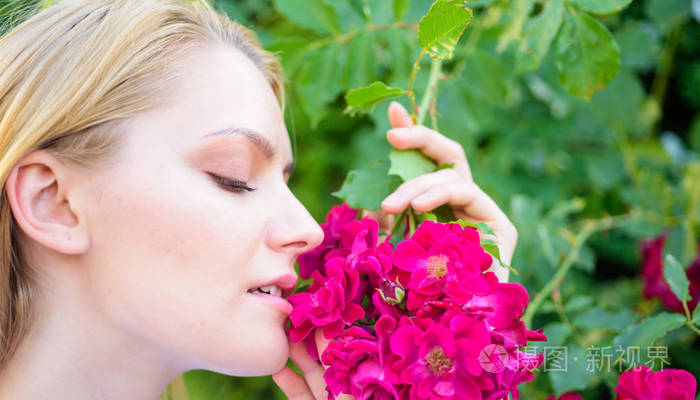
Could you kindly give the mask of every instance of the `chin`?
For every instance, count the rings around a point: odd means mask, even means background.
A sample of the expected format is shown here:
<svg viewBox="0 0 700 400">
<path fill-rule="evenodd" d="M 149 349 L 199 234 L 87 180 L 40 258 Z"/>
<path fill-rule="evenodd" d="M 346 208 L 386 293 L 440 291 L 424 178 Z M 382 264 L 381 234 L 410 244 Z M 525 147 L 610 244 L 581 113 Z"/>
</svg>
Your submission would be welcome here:
<svg viewBox="0 0 700 400">
<path fill-rule="evenodd" d="M 279 334 L 274 334 L 269 331 L 267 335 L 260 335 L 252 339 L 251 341 L 234 343 L 233 346 L 238 347 L 232 352 L 238 354 L 238 356 L 226 356 L 222 353 L 218 353 L 217 356 L 227 358 L 214 360 L 208 367 L 202 368 L 219 373 L 234 376 L 246 377 L 263 376 L 274 374 L 284 367 L 289 357 L 289 344 L 286 336 L 284 330 L 280 329 Z M 241 350 L 245 350 L 249 351 L 245 355 L 241 355 Z"/>
</svg>

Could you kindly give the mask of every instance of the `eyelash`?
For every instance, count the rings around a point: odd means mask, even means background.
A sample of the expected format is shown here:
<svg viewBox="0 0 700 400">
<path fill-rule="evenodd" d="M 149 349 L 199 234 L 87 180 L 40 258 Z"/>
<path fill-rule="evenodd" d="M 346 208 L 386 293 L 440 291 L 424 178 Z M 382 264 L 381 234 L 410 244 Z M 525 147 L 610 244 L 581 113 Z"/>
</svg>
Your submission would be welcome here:
<svg viewBox="0 0 700 400">
<path fill-rule="evenodd" d="M 251 188 L 244 182 L 236 180 L 232 180 L 226 179 L 210 173 L 209 175 L 220 185 L 226 187 L 227 189 L 236 193 L 241 193 L 245 190 L 250 192 L 251 191 L 257 190 L 257 188 Z"/>
</svg>

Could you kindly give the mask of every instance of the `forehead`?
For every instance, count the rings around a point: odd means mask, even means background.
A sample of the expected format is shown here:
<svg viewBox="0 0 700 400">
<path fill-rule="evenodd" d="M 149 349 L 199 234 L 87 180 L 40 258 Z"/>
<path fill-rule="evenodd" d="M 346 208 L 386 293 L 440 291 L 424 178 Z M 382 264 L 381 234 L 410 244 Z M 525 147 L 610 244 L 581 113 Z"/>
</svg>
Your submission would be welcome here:
<svg viewBox="0 0 700 400">
<path fill-rule="evenodd" d="M 168 136 L 168 142 L 176 141 L 186 148 L 192 148 L 201 144 L 203 135 L 235 126 L 249 129 L 263 135 L 268 139 L 284 162 L 292 160 L 291 147 L 283 116 L 274 93 L 262 73 L 246 55 L 231 46 L 222 43 L 201 48 L 193 49 L 177 68 L 177 77 L 174 81 L 170 97 L 164 105 L 150 114 L 168 127 L 159 131 Z"/>
</svg>

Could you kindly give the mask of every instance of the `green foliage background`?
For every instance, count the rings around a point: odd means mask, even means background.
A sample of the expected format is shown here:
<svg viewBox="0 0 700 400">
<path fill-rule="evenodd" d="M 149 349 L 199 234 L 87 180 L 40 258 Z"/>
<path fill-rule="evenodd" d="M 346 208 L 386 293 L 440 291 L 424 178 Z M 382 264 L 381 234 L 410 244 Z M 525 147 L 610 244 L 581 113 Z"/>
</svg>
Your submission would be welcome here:
<svg viewBox="0 0 700 400">
<path fill-rule="evenodd" d="M 700 377 L 700 340 L 677 316 L 662 314 L 659 302 L 642 299 L 638 242 L 668 229 L 671 233 L 665 250 L 687 267 L 696 255 L 700 200 L 700 0 L 477 0 L 469 3 L 475 14 L 449 61 L 445 59 L 434 111 L 426 124 L 463 144 L 477 183 L 495 200 L 517 226 L 520 238 L 512 264 L 521 274 L 510 278 L 526 286 L 532 298 L 541 297 L 537 312 L 530 315 L 532 329 L 543 328 L 550 345 L 569 345 L 569 358 L 576 354 L 585 358 L 585 347 L 637 343 L 669 346 L 670 367 L 683 368 Z M 379 159 L 389 162 L 387 102 L 379 104 L 371 113 L 352 117 L 345 112 L 344 92 L 379 80 L 405 89 L 420 48 L 417 38 L 417 23 L 430 7 L 432 0 L 210 0 L 216 7 L 255 31 L 266 48 L 281 54 L 288 91 L 286 117 L 298 165 L 289 186 L 320 222 L 337 199 L 330 194 L 339 189 L 347 172 Z M 522 399 L 544 399 L 547 395 L 575 389 L 587 399 L 609 399 L 620 372 L 587 372 L 579 362 L 564 373 L 540 373 L 534 381 L 521 386 Z M 270 378 L 232 378 L 198 370 L 184 374 L 190 399 L 284 399 Z M 413 88 L 420 99 L 428 79 L 429 57 L 424 57 Z M 5 10 L 34 1 L 0 1 Z M 650 315 L 654 319 L 635 326 Z M 408 108 L 406 97 L 398 99 Z M 175 392 L 171 386 L 163 397 Z"/>
</svg>

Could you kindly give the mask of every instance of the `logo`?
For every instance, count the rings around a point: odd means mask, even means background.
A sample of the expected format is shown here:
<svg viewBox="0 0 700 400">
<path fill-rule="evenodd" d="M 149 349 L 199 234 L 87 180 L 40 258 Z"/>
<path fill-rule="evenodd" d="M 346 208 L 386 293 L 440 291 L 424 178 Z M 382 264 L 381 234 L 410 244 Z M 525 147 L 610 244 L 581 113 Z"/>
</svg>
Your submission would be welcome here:
<svg viewBox="0 0 700 400">
<path fill-rule="evenodd" d="M 489 344 L 482 349 L 479 355 L 479 361 L 482 367 L 486 372 L 493 373 L 498 373 L 503 371 L 508 363 L 509 359 L 509 355 L 504 347 L 496 344 Z"/>
</svg>

